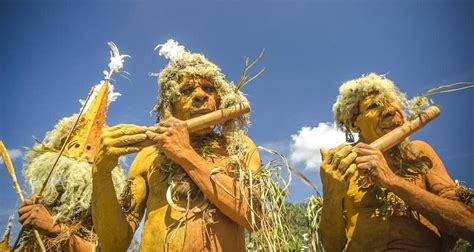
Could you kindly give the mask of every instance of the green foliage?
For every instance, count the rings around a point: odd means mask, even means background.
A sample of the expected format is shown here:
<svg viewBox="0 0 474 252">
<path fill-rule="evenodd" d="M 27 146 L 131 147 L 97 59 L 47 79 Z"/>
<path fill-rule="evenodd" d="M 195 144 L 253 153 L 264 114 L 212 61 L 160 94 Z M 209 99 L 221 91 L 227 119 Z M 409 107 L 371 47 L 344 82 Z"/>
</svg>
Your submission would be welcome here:
<svg viewBox="0 0 474 252">
<path fill-rule="evenodd" d="M 467 252 L 474 251 L 474 248 L 472 244 L 465 240 L 459 239 L 456 243 L 454 247 L 451 251 L 456 252 Z"/>
<path fill-rule="evenodd" d="M 319 203 L 315 204 L 315 197 L 312 197 L 304 202 L 298 203 L 285 202 L 284 210 L 281 214 L 284 218 L 287 228 L 287 232 L 280 234 L 286 236 L 287 243 L 285 247 L 285 251 L 323 251 L 315 245 L 319 243 L 314 240 L 314 230 L 309 226 L 314 224 L 313 218 L 320 206 Z M 252 241 L 249 233 L 247 231 L 246 236 L 246 244 L 249 251 L 258 251 L 267 250 L 262 247 L 257 247 Z"/>
<path fill-rule="evenodd" d="M 309 248 L 309 240 L 308 227 L 309 223 L 308 219 L 306 215 L 306 209 L 308 205 L 308 201 L 301 203 L 287 203 L 287 207 L 288 211 L 286 214 L 287 223 L 289 223 L 289 228 L 294 237 L 292 245 L 291 243 L 291 248 L 295 250 L 305 250 Z"/>
</svg>

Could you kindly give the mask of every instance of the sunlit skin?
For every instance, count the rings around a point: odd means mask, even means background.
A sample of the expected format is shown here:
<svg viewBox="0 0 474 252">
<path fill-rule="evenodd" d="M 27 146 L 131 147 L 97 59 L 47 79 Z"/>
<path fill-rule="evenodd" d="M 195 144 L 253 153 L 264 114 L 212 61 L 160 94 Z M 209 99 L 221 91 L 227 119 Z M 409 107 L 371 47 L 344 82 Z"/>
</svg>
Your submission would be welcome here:
<svg viewBox="0 0 474 252">
<path fill-rule="evenodd" d="M 19 222 L 28 229 L 33 228 L 37 230 L 42 235 L 46 236 L 50 238 L 54 238 L 61 234 L 61 228 L 60 224 L 55 222 L 53 218 L 47 209 L 41 204 L 37 204 L 31 199 L 26 199 L 24 203 L 20 207 L 18 210 Z M 91 251 L 94 246 L 91 242 L 87 241 L 76 235 L 72 235 L 68 241 L 61 247 L 62 251 L 70 251 L 74 252 L 83 251 Z"/>
<path fill-rule="evenodd" d="M 74 157 L 79 162 L 83 161 L 84 149 L 77 146 L 91 146 L 95 139 L 89 137 L 97 132 L 102 127 L 103 117 L 106 113 L 107 107 L 101 104 L 101 100 L 107 93 L 107 89 L 103 86 L 90 104 L 89 108 L 82 116 L 81 125 L 74 130 L 63 154 L 68 157 Z M 68 230 L 68 225 L 64 223 L 59 223 L 54 220 L 49 210 L 54 210 L 51 207 L 52 202 L 49 202 L 50 208 L 38 203 L 32 198 L 26 199 L 18 209 L 19 222 L 26 228 L 33 228 L 46 237 L 55 239 L 58 236 L 63 236 L 67 234 Z M 71 234 L 67 241 L 62 243 L 61 251 L 90 251 L 95 247 L 94 243 L 84 239 L 75 234 Z M 82 220 L 87 218 L 83 216 L 79 215 L 77 217 Z M 63 195 L 60 194 L 55 196 L 59 199 Z M 25 243 L 27 247 L 31 244 Z M 71 221 L 78 221 L 77 218 Z"/>
<path fill-rule="evenodd" d="M 204 78 L 196 76 L 183 76 L 179 85 L 181 95 L 173 105 L 173 113 L 174 117 L 183 121 L 217 110 L 219 103 L 219 99 L 217 91 L 212 83 Z M 194 133 L 196 135 L 203 135 L 208 134 L 213 130 L 214 126 Z"/>
<path fill-rule="evenodd" d="M 359 104 L 359 114 L 355 119 L 351 128 L 359 134 L 359 142 L 354 146 L 344 144 L 328 151 L 321 150 L 323 160 L 320 171 L 324 194 L 324 206 L 322 212 L 320 227 L 322 241 L 326 251 L 342 251 L 347 242 L 347 251 L 378 251 L 390 249 L 409 251 L 427 251 L 439 250 L 441 245 L 440 231 L 472 241 L 474 240 L 474 210 L 457 201 L 455 185 L 435 151 L 427 143 L 420 141 L 412 141 L 413 147 L 420 151 L 422 157 L 429 160 L 430 170 L 425 176 L 417 176 L 412 181 L 408 181 L 395 174 L 399 166 L 390 158 L 367 144 L 372 142 L 403 123 L 404 119 L 399 104 L 384 99 L 383 104 L 374 104 L 375 93 L 363 98 Z M 411 220 L 407 217 L 392 216 L 387 219 L 372 216 L 375 209 L 379 204 L 373 192 L 360 190 L 357 184 L 357 178 L 359 174 L 368 176 L 373 183 L 381 188 L 385 188 L 394 193 L 420 214 L 418 220 Z"/>
<path fill-rule="evenodd" d="M 400 105 L 396 102 L 385 99 L 381 102 L 384 104 L 378 104 L 376 101 L 377 94 L 372 94 L 365 97 L 359 104 L 359 114 L 353 124 L 355 131 L 360 132 L 360 141 L 369 144 L 404 123 L 404 117 Z"/>
<path fill-rule="evenodd" d="M 216 90 L 212 83 L 204 78 L 193 76 L 184 76 L 179 85 L 181 95 L 178 98 L 173 105 L 173 116 L 183 121 L 216 110 L 219 102 L 219 98 Z"/>
<path fill-rule="evenodd" d="M 123 125 L 107 128 L 103 131 L 99 152 L 94 163 L 93 174 L 93 219 L 101 247 L 106 251 L 126 251 L 137 227 L 136 223 L 127 219 L 116 197 L 110 176 L 110 172 L 120 156 L 130 153 L 139 152 L 130 169 L 128 177 L 134 181 L 132 186 L 133 200 L 131 208 L 142 218 L 147 209 L 140 244 L 141 251 L 162 251 L 166 249 L 170 251 L 245 251 L 244 229 L 253 230 L 248 218 L 249 206 L 246 201 L 238 200 L 244 197 L 248 199 L 248 195 L 241 195 L 242 191 L 234 178 L 224 173 L 220 173 L 213 176 L 222 186 L 217 186 L 209 177 L 215 167 L 229 168 L 228 158 L 224 144 L 217 144 L 211 148 L 216 157 L 211 160 L 206 160 L 197 153 L 194 147 L 203 137 L 211 133 L 213 126 L 190 136 L 184 120 L 215 110 L 219 103 L 219 98 L 213 84 L 206 79 L 195 76 L 181 79 L 180 86 L 181 95 L 173 105 L 173 118 L 160 122 L 156 127 L 150 128 L 133 125 Z M 189 215 L 185 228 L 181 227 L 167 243 L 171 223 L 176 226 L 184 214 L 172 209 L 168 204 L 165 197 L 167 186 L 166 174 L 160 172 L 161 161 L 160 152 L 183 168 L 204 195 L 216 208 L 212 218 L 216 223 L 207 223 L 208 238 L 204 230 L 205 224 L 201 213 Z M 248 152 L 243 161 L 247 169 L 254 171 L 260 166 L 260 159 L 251 140 L 246 138 Z M 146 139 L 154 140 L 158 145 L 143 149 L 139 144 Z M 186 207 L 186 202 L 174 202 L 181 207 Z M 193 203 L 190 207 L 195 207 L 199 203 Z M 234 194 L 228 194 L 226 190 Z"/>
</svg>

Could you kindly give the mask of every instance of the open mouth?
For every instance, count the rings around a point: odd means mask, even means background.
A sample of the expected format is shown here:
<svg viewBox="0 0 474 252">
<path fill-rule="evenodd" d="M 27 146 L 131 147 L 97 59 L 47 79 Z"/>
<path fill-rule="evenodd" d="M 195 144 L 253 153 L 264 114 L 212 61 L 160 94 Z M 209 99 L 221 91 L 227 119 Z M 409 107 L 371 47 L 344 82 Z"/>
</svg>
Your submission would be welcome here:
<svg viewBox="0 0 474 252">
<path fill-rule="evenodd" d="M 391 131 L 399 126 L 398 124 L 393 124 L 393 125 L 385 127 L 381 127 L 381 130 L 385 132 L 387 131 Z"/>
<path fill-rule="evenodd" d="M 402 125 L 403 124 L 402 120 L 399 120 L 394 118 L 388 122 L 382 123 L 380 128 L 384 131 L 390 131 Z"/>
<path fill-rule="evenodd" d="M 381 129 L 384 131 L 390 131 L 402 125 L 403 123 L 403 119 L 398 116 L 394 116 L 389 118 L 385 118 L 385 120 L 381 121 L 380 125 L 379 123 Z"/>
</svg>

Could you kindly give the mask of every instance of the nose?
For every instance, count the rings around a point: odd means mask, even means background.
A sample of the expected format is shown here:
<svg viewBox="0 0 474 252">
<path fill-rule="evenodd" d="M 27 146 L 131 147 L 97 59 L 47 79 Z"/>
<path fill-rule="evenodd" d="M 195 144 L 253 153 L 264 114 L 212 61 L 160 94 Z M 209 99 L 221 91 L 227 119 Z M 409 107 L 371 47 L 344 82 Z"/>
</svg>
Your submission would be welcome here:
<svg viewBox="0 0 474 252">
<path fill-rule="evenodd" d="M 391 106 L 390 106 L 384 111 L 383 116 L 384 117 L 394 116 L 395 114 L 395 108 L 394 108 Z"/>
<path fill-rule="evenodd" d="M 199 88 L 195 93 L 193 97 L 193 105 L 197 107 L 199 107 L 203 104 L 207 102 L 209 98 L 209 96 Z"/>
</svg>

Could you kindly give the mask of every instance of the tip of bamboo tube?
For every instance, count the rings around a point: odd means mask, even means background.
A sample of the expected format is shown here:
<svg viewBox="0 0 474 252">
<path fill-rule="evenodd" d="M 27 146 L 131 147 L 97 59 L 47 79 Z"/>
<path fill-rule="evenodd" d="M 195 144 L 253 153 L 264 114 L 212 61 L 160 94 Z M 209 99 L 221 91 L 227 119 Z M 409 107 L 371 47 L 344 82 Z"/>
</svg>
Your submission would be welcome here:
<svg viewBox="0 0 474 252">
<path fill-rule="evenodd" d="M 429 118 L 433 118 L 433 119 L 440 115 L 441 112 L 438 106 L 431 106 L 429 107 L 423 112 L 425 115 L 426 113 Z"/>
</svg>

